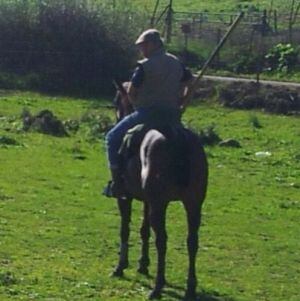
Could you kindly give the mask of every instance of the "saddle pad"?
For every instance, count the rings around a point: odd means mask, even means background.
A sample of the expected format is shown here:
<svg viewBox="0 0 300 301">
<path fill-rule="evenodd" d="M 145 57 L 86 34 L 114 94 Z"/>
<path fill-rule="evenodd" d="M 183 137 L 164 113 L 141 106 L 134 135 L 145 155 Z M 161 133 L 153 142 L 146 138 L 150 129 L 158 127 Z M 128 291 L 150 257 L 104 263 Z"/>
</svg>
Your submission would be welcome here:
<svg viewBox="0 0 300 301">
<path fill-rule="evenodd" d="M 123 141 L 119 150 L 119 154 L 124 161 L 125 158 L 125 160 L 129 158 L 135 154 L 139 147 L 141 143 L 144 136 L 149 128 L 146 124 L 139 124 L 128 130 L 123 139 Z"/>
</svg>

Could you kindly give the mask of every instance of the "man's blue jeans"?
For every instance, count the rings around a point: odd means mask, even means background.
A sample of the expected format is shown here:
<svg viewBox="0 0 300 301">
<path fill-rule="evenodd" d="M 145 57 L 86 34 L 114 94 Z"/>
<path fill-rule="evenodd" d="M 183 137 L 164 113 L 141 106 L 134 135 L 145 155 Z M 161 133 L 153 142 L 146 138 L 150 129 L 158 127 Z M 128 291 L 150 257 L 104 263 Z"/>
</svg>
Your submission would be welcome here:
<svg viewBox="0 0 300 301">
<path fill-rule="evenodd" d="M 124 118 L 118 123 L 107 133 L 106 138 L 106 142 L 108 157 L 109 164 L 110 168 L 119 168 L 119 156 L 118 152 L 120 147 L 122 143 L 123 138 L 128 130 L 138 124 L 143 123 L 148 123 L 150 122 L 154 124 L 180 124 L 180 113 L 178 109 L 172 108 L 157 108 L 150 107 L 146 108 L 139 108 L 135 111 L 129 115 Z M 159 110 L 160 114 L 156 114 Z"/>
<path fill-rule="evenodd" d="M 141 108 L 126 116 L 109 131 L 106 136 L 106 142 L 108 158 L 110 168 L 118 168 L 119 164 L 119 156 L 118 152 L 120 147 L 122 143 L 123 138 L 128 130 L 138 124 L 143 123 L 147 121 L 150 110 L 149 108 Z"/>
</svg>

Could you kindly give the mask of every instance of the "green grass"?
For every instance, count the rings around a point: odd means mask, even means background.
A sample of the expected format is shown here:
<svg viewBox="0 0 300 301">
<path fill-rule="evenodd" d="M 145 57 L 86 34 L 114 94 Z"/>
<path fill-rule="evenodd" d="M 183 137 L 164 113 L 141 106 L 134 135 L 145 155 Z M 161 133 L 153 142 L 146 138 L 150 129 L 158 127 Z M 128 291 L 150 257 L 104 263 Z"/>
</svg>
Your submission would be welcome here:
<svg viewBox="0 0 300 301">
<path fill-rule="evenodd" d="M 284 81 L 291 82 L 300 82 L 300 71 L 294 71 L 296 72 L 284 73 L 268 72 L 264 72 L 259 75 L 260 80 L 268 80 L 281 81 L 286 82 Z M 251 79 L 256 80 L 257 76 L 256 74 L 237 74 L 237 73 L 225 70 L 217 70 L 211 69 L 207 71 L 207 75 L 212 75 L 228 77 L 238 77 L 247 78 Z"/>
<path fill-rule="evenodd" d="M 254 7 L 261 10 L 265 9 L 270 9 L 272 1 L 268 0 L 254 0 L 250 1 L 234 0 L 222 0 L 224 1 L 216 0 L 203 1 L 201 0 L 173 0 L 173 6 L 175 11 L 191 11 L 196 10 L 200 11 L 207 10 L 211 12 L 229 11 L 236 10 L 242 8 L 246 9 L 250 7 Z M 130 5 L 144 8 L 149 10 L 154 9 L 155 4 L 157 0 L 130 0 Z M 289 2 L 281 0 L 273 0 L 273 9 L 282 9 L 286 11 L 288 8 Z M 169 0 L 160 0 L 161 7 L 168 5 Z M 121 1 L 116 4 L 118 5 L 122 5 Z"/>
<path fill-rule="evenodd" d="M 111 279 L 109 275 L 117 261 L 119 224 L 119 218 L 116 202 L 101 196 L 100 191 L 108 179 L 108 173 L 103 140 L 91 142 L 87 134 L 88 129 L 86 124 L 76 133 L 66 138 L 57 138 L 31 132 L 21 132 L 19 115 L 25 105 L 34 112 L 47 108 L 52 110 L 61 119 L 78 119 L 88 111 L 99 112 L 112 118 L 113 112 L 99 107 L 104 101 L 75 99 L 45 96 L 37 94 L 0 91 L 0 135 L 16 139 L 20 145 L 0 145 L 0 300 L 96 300 L 145 300 L 153 281 L 137 274 L 136 269 L 140 246 L 139 231 L 141 204 L 135 202 L 133 212 L 130 256 L 131 264 L 124 279 Z M 242 148 L 238 149 L 215 146 L 206 147 L 210 167 L 209 190 L 204 206 L 203 223 L 201 230 L 201 246 L 197 262 L 199 300 L 208 301 L 267 301 L 299 301 L 300 253 L 299 235 L 300 191 L 300 139 L 299 118 L 225 109 L 215 104 L 201 103 L 190 107 L 185 114 L 184 121 L 196 130 L 214 124 L 216 132 L 223 138 L 235 138 L 241 143 Z M 179 202 L 170 205 L 168 212 L 168 235 L 167 278 L 169 282 L 162 300 L 180 300 L 184 292 L 187 264 L 186 239 L 186 223 L 183 209 Z M 151 244 L 151 277 L 155 271 L 155 251 L 152 239 Z M 262 158 L 255 155 L 262 151 L 269 151 L 271 156 Z M 79 151 L 86 159 L 80 160 L 76 155 Z M 259 123 L 261 127 L 254 126 L 254 120 Z"/>
</svg>

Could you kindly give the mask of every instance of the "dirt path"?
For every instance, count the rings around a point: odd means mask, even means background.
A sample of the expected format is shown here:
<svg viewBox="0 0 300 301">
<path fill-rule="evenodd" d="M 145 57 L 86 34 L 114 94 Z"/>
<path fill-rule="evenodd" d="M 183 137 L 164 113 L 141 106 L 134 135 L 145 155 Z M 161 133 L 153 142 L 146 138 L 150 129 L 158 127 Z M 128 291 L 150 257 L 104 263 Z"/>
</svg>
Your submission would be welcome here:
<svg viewBox="0 0 300 301">
<path fill-rule="evenodd" d="M 203 78 L 208 80 L 226 82 L 240 82 L 247 83 L 256 82 L 256 80 L 255 79 L 237 78 L 231 77 L 211 76 L 207 75 L 203 77 Z M 260 80 L 259 82 L 264 85 L 269 85 L 278 87 L 283 86 L 281 87 L 295 88 L 300 90 L 300 83 L 292 82 L 273 81 L 267 80 Z"/>
</svg>

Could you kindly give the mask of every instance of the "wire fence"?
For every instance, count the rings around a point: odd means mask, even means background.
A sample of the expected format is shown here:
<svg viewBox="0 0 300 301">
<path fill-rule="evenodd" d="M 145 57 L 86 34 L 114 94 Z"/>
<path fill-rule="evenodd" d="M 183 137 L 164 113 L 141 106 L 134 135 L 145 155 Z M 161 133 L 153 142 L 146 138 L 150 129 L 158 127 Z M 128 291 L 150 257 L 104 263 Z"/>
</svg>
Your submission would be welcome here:
<svg viewBox="0 0 300 301">
<path fill-rule="evenodd" d="M 65 17 L 65 10 L 57 17 L 66 26 L 59 26 L 51 19 L 45 26 L 44 22 L 29 34 L 24 34 L 21 27 L 19 35 L 10 35 L 15 39 L 10 39 L 2 32 L 0 39 L 0 72 L 10 70 L 19 73 L 35 73 L 44 76 L 44 82 L 54 82 L 60 80 L 58 84 L 64 88 L 73 85 L 76 81 L 76 85 L 83 84 L 88 86 L 97 76 L 103 80 L 94 80 L 94 86 L 101 86 L 110 75 L 107 70 L 113 69 L 115 73 L 119 73 L 122 68 L 128 67 L 129 63 L 108 64 L 110 61 L 114 62 L 124 54 L 124 49 L 131 46 L 131 38 L 125 46 L 117 51 L 111 60 L 101 58 L 105 50 L 104 44 L 100 47 L 104 36 L 98 29 L 98 24 L 93 25 L 92 32 L 87 31 L 87 19 L 76 15 L 70 26 Z M 237 13 L 182 12 L 171 10 L 167 7 L 157 14 L 155 19 L 149 15 L 143 22 L 139 28 L 135 28 L 137 33 L 150 24 L 150 19 L 152 25 L 160 29 L 168 42 L 185 51 L 191 50 L 204 59 L 208 57 L 211 50 L 217 45 L 227 29 L 236 17 Z M 273 46 L 279 43 L 287 43 L 291 42 L 296 45 L 300 45 L 300 19 L 298 15 L 291 24 L 291 16 L 287 14 L 281 14 L 275 11 L 269 11 L 246 13 L 238 27 L 227 42 L 226 47 L 215 60 L 216 65 L 228 64 L 237 59 L 237 53 L 251 53 L 257 55 L 263 55 Z M 133 11 L 128 11 L 128 17 L 123 14 L 112 14 L 116 19 L 123 18 L 126 25 L 133 20 L 141 19 L 140 15 L 135 16 Z M 201 58 L 191 63 L 197 66 L 201 65 Z M 100 18 L 98 11 L 96 15 L 92 14 L 92 18 Z M 8 34 L 14 30 L 7 27 Z M 28 79 L 34 82 L 37 78 L 33 77 Z M 63 36 L 67 31 L 68 28 L 69 35 Z M 83 42 L 77 42 L 80 37 Z M 122 27 L 121 32 L 127 31 Z M 112 27 L 114 21 L 110 19 Z"/>
<path fill-rule="evenodd" d="M 167 41 L 177 45 L 185 50 L 189 50 L 191 45 L 197 48 L 196 44 L 207 47 L 214 47 L 219 41 L 226 30 L 232 23 L 238 13 L 187 12 L 165 10 L 164 16 L 160 15 L 153 24 L 159 27 L 165 36 Z M 253 49 L 271 47 L 278 43 L 291 43 L 298 46 L 300 42 L 300 15 L 291 16 L 291 14 L 281 13 L 276 10 L 269 11 L 265 10 L 261 12 L 249 12 L 245 14 L 234 34 L 229 42 L 232 47 L 247 47 Z M 252 46 L 258 41 L 257 45 Z"/>
<path fill-rule="evenodd" d="M 237 15 L 237 12 L 227 13 L 212 13 L 204 11 L 205 12 L 191 12 L 173 11 L 171 7 L 167 6 L 161 13 L 156 13 L 156 19 L 152 16 L 151 21 L 151 25 L 162 28 L 167 40 L 170 41 L 172 37 L 181 31 L 185 34 L 197 37 L 203 30 L 212 28 L 221 29 L 231 24 Z M 300 14 L 296 13 L 295 15 L 279 12 L 276 10 L 265 10 L 260 12 L 249 12 L 245 13 L 243 18 L 240 23 L 244 26 L 248 26 L 250 30 L 252 29 L 257 31 L 264 35 L 272 33 L 274 35 L 279 33 L 288 29 L 290 33 L 289 36 L 292 43 L 293 30 L 300 27 Z"/>
</svg>

